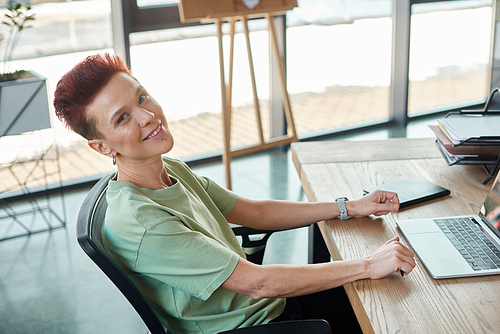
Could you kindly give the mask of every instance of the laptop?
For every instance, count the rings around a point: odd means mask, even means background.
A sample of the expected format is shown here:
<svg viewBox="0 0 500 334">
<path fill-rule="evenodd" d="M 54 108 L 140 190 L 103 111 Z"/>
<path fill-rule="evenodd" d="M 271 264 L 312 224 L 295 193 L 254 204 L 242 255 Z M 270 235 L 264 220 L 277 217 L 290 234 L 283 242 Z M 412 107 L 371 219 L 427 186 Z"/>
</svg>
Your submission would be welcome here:
<svg viewBox="0 0 500 334">
<path fill-rule="evenodd" d="M 437 279 L 474 276 L 500 274 L 500 173 L 498 173 L 478 215 L 418 219 L 398 220 L 397 225 L 402 233 L 433 278 Z"/>
</svg>

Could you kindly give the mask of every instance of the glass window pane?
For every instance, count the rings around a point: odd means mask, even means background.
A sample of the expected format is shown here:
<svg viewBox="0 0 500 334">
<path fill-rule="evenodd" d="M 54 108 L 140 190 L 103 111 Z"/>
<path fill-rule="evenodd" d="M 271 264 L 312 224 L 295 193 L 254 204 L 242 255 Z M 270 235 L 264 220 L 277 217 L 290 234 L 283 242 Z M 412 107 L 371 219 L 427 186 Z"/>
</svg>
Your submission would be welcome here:
<svg viewBox="0 0 500 334">
<path fill-rule="evenodd" d="M 98 50 L 112 47 L 111 13 L 110 0 L 99 0 L 77 1 L 67 0 L 69 1 L 45 2 L 36 2 L 31 4 L 31 12 L 35 14 L 35 20 L 30 22 L 31 28 L 24 29 L 14 54 L 14 60 L 23 59 L 35 59 L 41 57 L 90 50 Z M 2 50 L 7 38 L 9 28 L 2 24 L 0 28 L 0 34 L 4 34 L 5 39 L 1 44 Z M 0 12 L 2 17 L 7 11 L 4 6 Z"/>
<path fill-rule="evenodd" d="M 409 116 L 414 116 L 435 111 L 457 108 L 484 102 L 489 92 L 489 66 L 492 10 L 490 1 L 448 1 L 436 3 L 413 5 L 411 23 L 409 81 L 409 100 L 408 104 Z"/>
<path fill-rule="evenodd" d="M 299 1 L 299 7 L 288 15 L 287 44 L 287 60 L 288 88 L 291 98 L 298 133 L 303 134 L 342 126 L 346 126 L 389 117 L 389 89 L 390 81 L 392 21 L 390 17 L 391 1 L 328 1 Z"/>
</svg>

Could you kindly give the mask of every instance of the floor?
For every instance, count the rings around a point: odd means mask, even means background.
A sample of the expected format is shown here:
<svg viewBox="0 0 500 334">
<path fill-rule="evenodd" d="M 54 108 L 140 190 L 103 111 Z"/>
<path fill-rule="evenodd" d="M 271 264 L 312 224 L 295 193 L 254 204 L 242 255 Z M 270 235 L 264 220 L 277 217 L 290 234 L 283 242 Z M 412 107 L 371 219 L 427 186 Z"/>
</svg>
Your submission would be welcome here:
<svg viewBox="0 0 500 334">
<path fill-rule="evenodd" d="M 86 187 L 64 193 L 64 199 L 66 207 L 67 223 L 66 228 L 0 242 L 0 334 L 15 334 L 36 333 L 40 334 L 75 333 L 147 333 L 146 328 L 129 304 L 112 284 L 80 249 L 75 237 L 75 223 L 79 207 L 89 188 Z M 279 148 L 249 156 L 236 159 L 232 162 L 233 190 L 242 196 L 257 199 L 265 199 L 269 198 L 299 201 L 307 201 L 291 159 L 290 151 Z M 307 227 L 296 230 L 277 233 L 271 237 L 264 262 L 298 264 L 307 262 Z M 196 172 L 210 177 L 220 184 L 224 184 L 224 171 L 221 163 L 213 163 L 192 167 Z M 402 131 L 403 136 L 414 137 L 428 136 L 427 127 L 433 120 L 426 119 L 412 124 Z M 390 128 L 351 136 L 347 139 L 364 140 L 387 138 L 394 135 Z M 14 203 L 14 207 L 22 203 Z"/>
</svg>

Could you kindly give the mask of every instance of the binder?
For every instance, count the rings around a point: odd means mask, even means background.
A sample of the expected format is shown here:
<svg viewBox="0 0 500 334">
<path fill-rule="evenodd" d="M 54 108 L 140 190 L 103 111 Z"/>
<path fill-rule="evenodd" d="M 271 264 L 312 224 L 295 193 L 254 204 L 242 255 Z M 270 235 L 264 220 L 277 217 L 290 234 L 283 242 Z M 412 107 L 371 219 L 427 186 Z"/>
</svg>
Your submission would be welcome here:
<svg viewBox="0 0 500 334">
<path fill-rule="evenodd" d="M 484 185 L 493 177 L 500 162 L 500 126 L 495 126 L 500 123 L 500 88 L 495 88 L 491 93 L 483 109 L 484 110 L 472 111 L 463 110 L 461 111 L 448 113 L 444 118 L 438 121 L 440 127 L 430 126 L 433 131 L 436 135 L 436 145 L 445 159 L 448 165 L 463 164 L 470 164 L 483 165 L 489 175 L 483 182 Z M 490 171 L 486 165 L 494 165 Z M 460 134 L 457 130 L 461 130 Z"/>
<path fill-rule="evenodd" d="M 471 144 L 467 145 L 455 145 L 442 131 L 439 126 L 435 125 L 429 125 L 429 128 L 433 131 L 437 138 L 440 145 L 448 152 L 453 155 L 497 155 L 500 151 L 500 143 L 498 146 L 484 145 L 475 145 Z"/>
<path fill-rule="evenodd" d="M 498 155 L 476 154 L 478 155 L 470 154 L 451 154 L 442 144 L 439 140 L 436 140 L 436 144 L 441 153 L 445 159 L 448 165 L 462 164 L 475 165 L 494 165 L 498 158 Z"/>
</svg>

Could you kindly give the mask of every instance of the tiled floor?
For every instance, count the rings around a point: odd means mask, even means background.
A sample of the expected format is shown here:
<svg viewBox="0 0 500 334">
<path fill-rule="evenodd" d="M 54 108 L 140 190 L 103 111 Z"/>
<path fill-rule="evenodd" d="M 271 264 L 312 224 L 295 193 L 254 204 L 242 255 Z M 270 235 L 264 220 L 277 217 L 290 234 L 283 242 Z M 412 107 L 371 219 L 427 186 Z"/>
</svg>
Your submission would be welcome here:
<svg viewBox="0 0 500 334">
<path fill-rule="evenodd" d="M 147 333 L 146 328 L 125 299 L 83 252 L 78 246 L 75 235 L 75 223 L 79 207 L 89 188 L 82 188 L 66 193 L 64 198 L 67 210 L 67 227 L 51 232 L 0 242 L 0 334 L 15 334 L 36 333 L 40 334 L 75 333 Z M 274 149 L 269 151 L 246 157 L 235 159 L 232 164 L 233 190 L 243 196 L 256 199 L 272 198 L 299 201 L 307 201 L 301 187 L 299 179 L 293 165 L 289 150 Z M 307 228 L 277 233 L 271 237 L 264 263 L 307 263 Z M 220 184 L 224 184 L 224 171 L 221 163 L 213 163 L 192 168 L 197 172 L 210 177 Z M 424 120 L 409 126 L 403 133 L 409 137 L 423 137 L 430 136 L 426 126 L 433 120 Z M 362 140 L 386 138 L 391 136 L 390 128 L 349 137 L 354 140 Z"/>
</svg>

